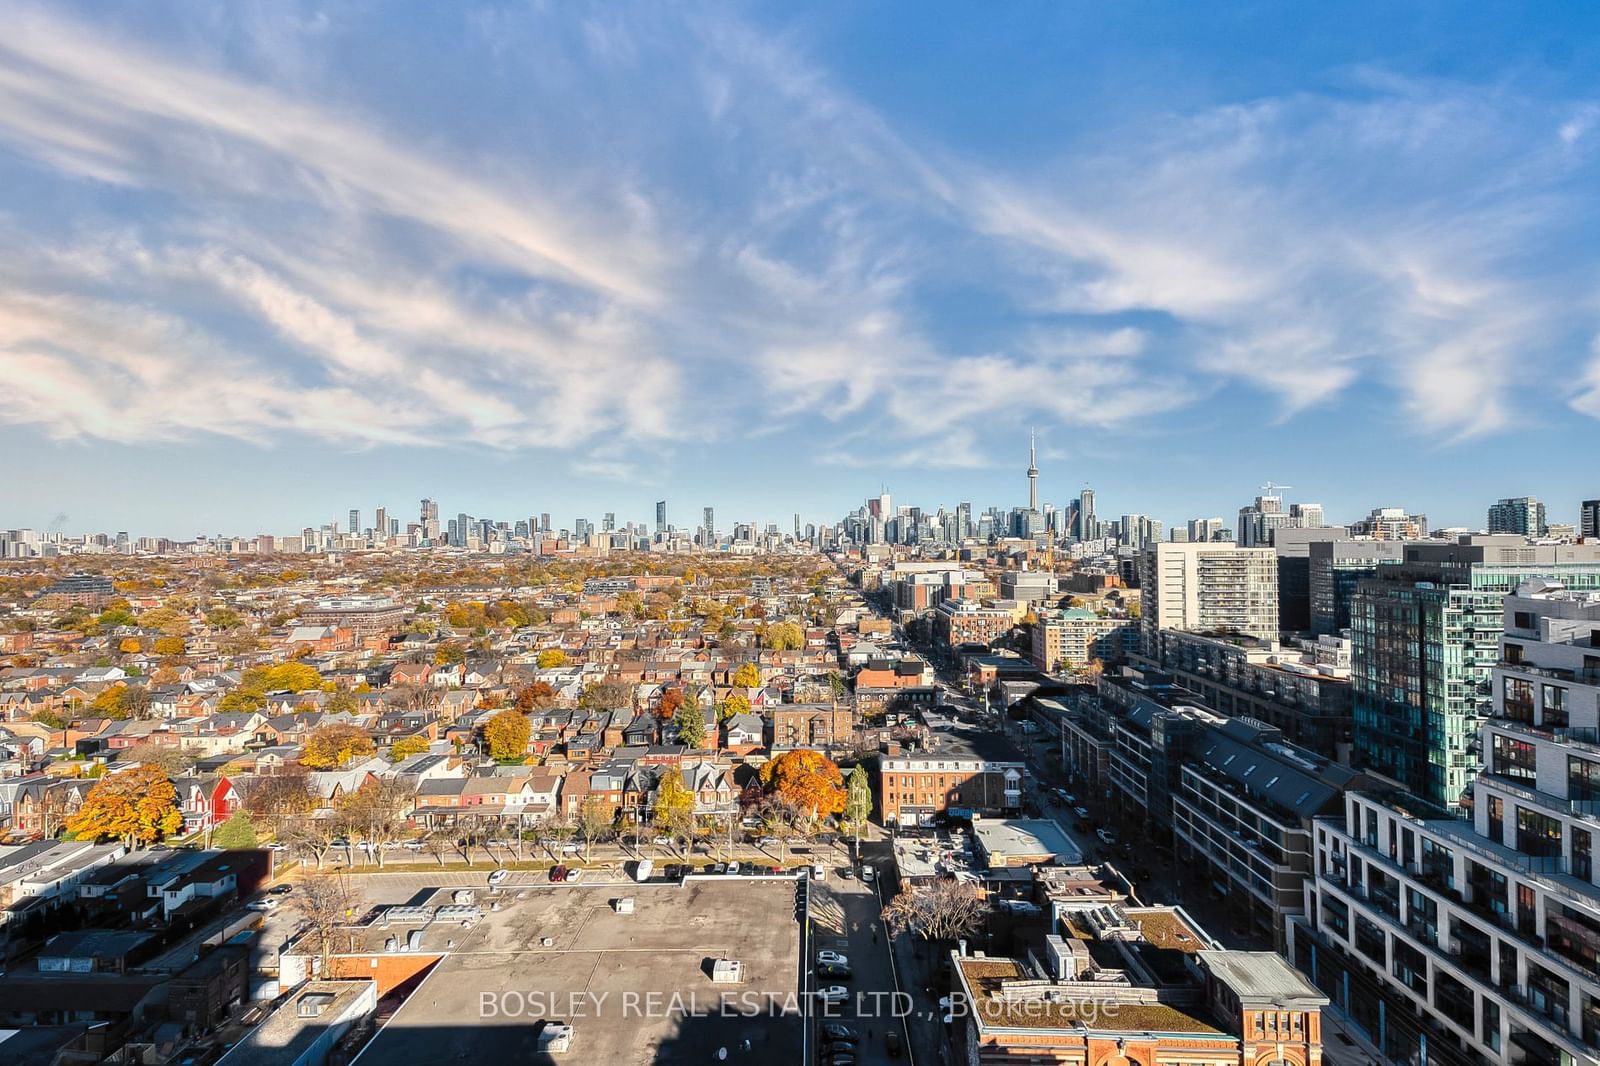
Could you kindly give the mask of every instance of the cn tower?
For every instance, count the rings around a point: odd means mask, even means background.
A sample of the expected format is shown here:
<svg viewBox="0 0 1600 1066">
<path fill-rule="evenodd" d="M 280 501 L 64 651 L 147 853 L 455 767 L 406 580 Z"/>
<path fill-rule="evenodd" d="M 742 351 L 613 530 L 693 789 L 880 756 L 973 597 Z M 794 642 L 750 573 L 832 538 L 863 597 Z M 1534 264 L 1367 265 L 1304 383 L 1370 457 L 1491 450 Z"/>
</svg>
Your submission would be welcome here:
<svg viewBox="0 0 1600 1066">
<path fill-rule="evenodd" d="M 1029 482 L 1029 511 L 1037 511 L 1037 484 L 1038 470 L 1036 466 L 1034 431 L 1030 427 L 1030 457 L 1027 475 Z"/>
</svg>

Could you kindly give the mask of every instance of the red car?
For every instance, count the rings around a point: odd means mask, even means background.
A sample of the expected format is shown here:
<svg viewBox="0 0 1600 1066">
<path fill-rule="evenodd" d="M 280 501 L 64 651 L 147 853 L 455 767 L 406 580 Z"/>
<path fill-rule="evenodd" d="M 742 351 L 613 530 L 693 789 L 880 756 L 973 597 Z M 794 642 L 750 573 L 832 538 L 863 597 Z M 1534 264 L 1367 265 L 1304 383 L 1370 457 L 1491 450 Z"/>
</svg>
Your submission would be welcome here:
<svg viewBox="0 0 1600 1066">
<path fill-rule="evenodd" d="M 550 870 L 549 879 L 552 882 L 564 882 L 567 878 L 568 870 L 566 866 L 562 865 L 557 865 Z"/>
</svg>

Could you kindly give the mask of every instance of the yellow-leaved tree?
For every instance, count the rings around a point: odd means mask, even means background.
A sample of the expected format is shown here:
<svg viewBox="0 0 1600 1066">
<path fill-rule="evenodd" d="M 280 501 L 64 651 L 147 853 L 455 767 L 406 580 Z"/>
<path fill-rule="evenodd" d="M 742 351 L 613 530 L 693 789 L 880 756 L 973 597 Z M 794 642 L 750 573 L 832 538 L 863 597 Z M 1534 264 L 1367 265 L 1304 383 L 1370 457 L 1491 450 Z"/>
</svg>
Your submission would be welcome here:
<svg viewBox="0 0 1600 1066">
<path fill-rule="evenodd" d="M 745 688 L 753 688 L 759 686 L 761 682 L 760 669 L 753 663 L 747 662 L 739 667 L 732 676 L 731 683 L 734 687 Z"/>
<path fill-rule="evenodd" d="M 531 723 L 526 715 L 516 709 L 509 709 L 500 712 L 489 718 L 483 727 L 490 757 L 500 762 L 519 762 L 526 758 L 528 744 L 531 734 Z"/>
<path fill-rule="evenodd" d="M 65 829 L 81 839 L 119 839 L 130 846 L 136 843 L 149 844 L 178 831 L 182 824 L 177 789 L 164 771 L 156 766 L 146 764 L 102 777 L 90 790 L 79 810 L 66 820 Z"/>
</svg>

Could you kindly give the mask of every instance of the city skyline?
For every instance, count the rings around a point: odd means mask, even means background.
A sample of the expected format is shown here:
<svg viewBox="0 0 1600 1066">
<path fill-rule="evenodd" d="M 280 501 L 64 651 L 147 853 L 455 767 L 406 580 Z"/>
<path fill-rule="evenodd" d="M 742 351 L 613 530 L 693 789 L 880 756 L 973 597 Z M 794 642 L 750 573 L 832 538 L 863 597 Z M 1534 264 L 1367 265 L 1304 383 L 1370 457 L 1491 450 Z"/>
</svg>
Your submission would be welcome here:
<svg viewBox="0 0 1600 1066">
<path fill-rule="evenodd" d="M 1586 489 L 1580 438 L 1600 411 L 1593 276 L 1595 13 L 1376 6 L 1367 17 L 1188 10 L 955 12 L 921 23 L 896 8 L 581 11 L 326 13 L 65 6 L 20 9 L 0 50 L 1 202 L 0 448 L 26 459 L 7 484 L 5 522 L 170 530 L 272 526 L 282 500 L 338 514 L 356 494 L 392 505 L 453 486 L 480 511 L 513 514 L 529 499 L 596 516 L 625 499 L 710 501 L 731 515 L 841 514 L 880 481 L 921 502 L 1012 499 L 1018 436 L 1038 426 L 1041 500 L 1062 503 L 1087 482 L 1106 494 L 1104 507 L 1181 518 L 1212 511 L 1270 478 L 1308 487 L 1334 516 L 1400 500 L 1454 525 L 1476 522 L 1480 495 L 1538 494 L 1566 521 Z M 148 470 L 182 471 L 182 492 L 150 492 Z M 915 50 L 884 48 L 910 32 Z"/>
</svg>

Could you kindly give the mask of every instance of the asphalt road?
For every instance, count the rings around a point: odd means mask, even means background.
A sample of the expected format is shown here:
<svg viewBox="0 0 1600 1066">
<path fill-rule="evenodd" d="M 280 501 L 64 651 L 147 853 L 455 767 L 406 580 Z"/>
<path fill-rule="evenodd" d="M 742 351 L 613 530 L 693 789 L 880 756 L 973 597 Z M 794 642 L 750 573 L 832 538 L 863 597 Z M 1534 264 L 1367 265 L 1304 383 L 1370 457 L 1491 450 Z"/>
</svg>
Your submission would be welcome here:
<svg viewBox="0 0 1600 1066">
<path fill-rule="evenodd" d="M 919 1056 L 909 1060 L 904 1051 L 898 1060 L 886 1052 L 886 1033 L 893 1029 L 904 1043 L 908 1033 L 902 1016 L 915 1002 L 899 992 L 898 975 L 880 915 L 882 907 L 875 881 L 870 885 L 855 877 L 841 877 L 838 865 L 830 865 L 825 892 L 815 893 L 812 953 L 829 949 L 848 956 L 852 977 L 850 981 L 834 981 L 818 976 L 815 984 L 840 983 L 851 990 L 852 999 L 839 1007 L 819 1010 L 819 1021 L 839 1021 L 860 1033 L 857 1061 L 862 1066 L 887 1066 L 891 1063 L 913 1061 L 919 1064 L 928 1061 Z M 867 848 L 869 862 L 875 849 Z"/>
</svg>

